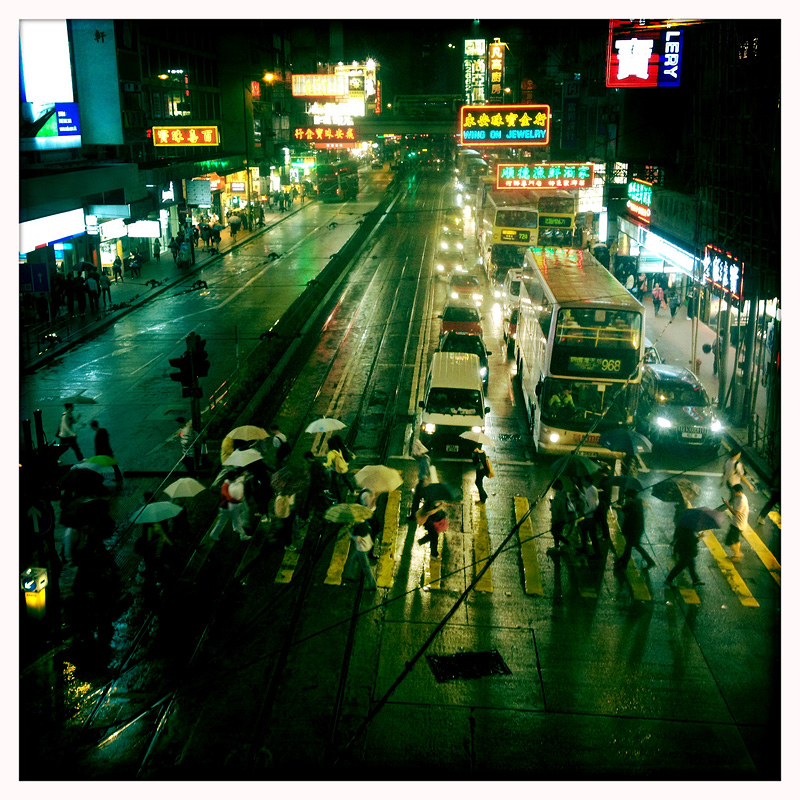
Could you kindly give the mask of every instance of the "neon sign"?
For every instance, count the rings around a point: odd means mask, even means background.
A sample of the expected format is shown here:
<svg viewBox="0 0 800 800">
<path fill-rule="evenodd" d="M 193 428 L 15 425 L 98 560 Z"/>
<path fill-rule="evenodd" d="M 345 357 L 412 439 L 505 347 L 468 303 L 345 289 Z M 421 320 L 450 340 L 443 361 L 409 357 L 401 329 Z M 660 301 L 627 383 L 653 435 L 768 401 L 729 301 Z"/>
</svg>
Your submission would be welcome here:
<svg viewBox="0 0 800 800">
<path fill-rule="evenodd" d="M 546 190 L 586 188 L 593 186 L 594 168 L 592 164 L 580 163 L 549 163 L 533 164 L 499 163 L 497 167 L 496 189 L 501 190 L 516 190 L 533 189 Z"/>
<path fill-rule="evenodd" d="M 489 73 L 490 101 L 496 102 L 502 101 L 503 97 L 504 66 L 505 44 L 496 39 L 493 43 L 489 45 Z"/>
<path fill-rule="evenodd" d="M 673 27 L 670 21 L 650 20 L 610 20 L 607 53 L 606 87 L 656 87 L 679 86 L 683 45 L 683 29 Z"/>
<path fill-rule="evenodd" d="M 626 204 L 629 211 L 636 217 L 646 222 L 650 222 L 651 216 L 652 192 L 652 184 L 639 179 L 635 179 L 628 184 L 628 200 Z"/>
<path fill-rule="evenodd" d="M 316 127 L 298 128 L 294 129 L 294 138 L 301 141 L 307 141 L 317 143 L 336 143 L 355 142 L 356 138 L 353 126 L 346 126 L 329 125 Z"/>
<path fill-rule="evenodd" d="M 704 270 L 703 278 L 705 282 L 710 284 L 738 299 L 742 295 L 744 265 L 730 253 L 722 250 L 712 245 L 706 245 L 703 262 Z"/>
<path fill-rule="evenodd" d="M 549 144 L 550 132 L 550 105 L 501 105 L 485 106 L 465 105 L 460 108 L 460 144 L 465 145 L 498 146 L 513 147 L 521 145 L 534 146 L 543 146 Z"/>
<path fill-rule="evenodd" d="M 154 126 L 152 130 L 154 146 L 216 146 L 220 145 L 218 128 L 214 126 L 191 127 L 187 126 Z"/>
</svg>

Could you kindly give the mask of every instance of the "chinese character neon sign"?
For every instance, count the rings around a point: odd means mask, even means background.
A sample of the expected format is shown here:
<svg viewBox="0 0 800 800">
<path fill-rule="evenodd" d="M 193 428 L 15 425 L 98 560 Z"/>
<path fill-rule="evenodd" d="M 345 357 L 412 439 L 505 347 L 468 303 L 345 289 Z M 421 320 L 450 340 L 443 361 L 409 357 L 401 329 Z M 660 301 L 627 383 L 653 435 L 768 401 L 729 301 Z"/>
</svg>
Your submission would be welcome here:
<svg viewBox="0 0 800 800">
<path fill-rule="evenodd" d="M 498 190 L 512 190 L 535 189 L 544 190 L 588 188 L 592 186 L 594 174 L 592 164 L 580 163 L 542 163 L 536 164 L 498 163 L 497 168 L 497 175 L 496 186 Z"/>
<path fill-rule="evenodd" d="M 326 126 L 319 126 L 299 127 L 294 129 L 294 138 L 299 141 L 306 141 L 316 143 L 339 143 L 356 142 L 356 137 L 354 127 L 350 126 L 324 125 Z"/>
<path fill-rule="evenodd" d="M 646 222 L 650 222 L 651 216 L 652 192 L 652 184 L 639 179 L 635 179 L 628 184 L 628 200 L 626 204 L 629 211 L 636 217 Z"/>
<path fill-rule="evenodd" d="M 162 127 L 154 126 L 152 130 L 153 142 L 155 146 L 216 146 L 220 144 L 217 126 L 166 126 Z"/>
<path fill-rule="evenodd" d="M 494 102 L 502 101 L 503 97 L 504 68 L 505 44 L 496 39 L 493 43 L 489 45 L 489 99 Z"/>
<path fill-rule="evenodd" d="M 744 265 L 730 253 L 722 250 L 712 245 L 706 245 L 703 262 L 704 270 L 704 281 L 729 294 L 738 300 L 742 295 Z"/>
<path fill-rule="evenodd" d="M 496 146 L 515 147 L 523 144 L 529 146 L 543 146 L 549 144 L 550 124 L 550 105 L 499 105 L 485 106 L 465 105 L 460 108 L 460 141 L 461 145 L 478 144 L 482 146 Z"/>
</svg>

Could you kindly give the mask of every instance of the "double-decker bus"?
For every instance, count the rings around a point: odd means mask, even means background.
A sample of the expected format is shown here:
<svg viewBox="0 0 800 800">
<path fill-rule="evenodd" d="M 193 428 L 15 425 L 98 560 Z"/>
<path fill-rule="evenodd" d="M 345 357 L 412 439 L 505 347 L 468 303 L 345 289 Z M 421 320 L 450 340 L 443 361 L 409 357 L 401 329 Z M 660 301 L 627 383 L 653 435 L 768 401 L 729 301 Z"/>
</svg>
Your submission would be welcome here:
<svg viewBox="0 0 800 800">
<path fill-rule="evenodd" d="M 536 244 L 543 246 L 582 248 L 582 232 L 576 226 L 576 219 L 578 211 L 578 200 L 577 191 L 559 190 L 548 190 L 546 191 L 536 191 L 538 198 L 539 224 Z"/>
<path fill-rule="evenodd" d="M 537 244 L 537 235 L 539 222 L 538 197 L 534 191 L 500 192 L 492 189 L 494 178 L 482 181 L 476 198 L 475 209 L 475 227 L 478 250 L 489 279 L 496 284 L 502 282 L 508 269 L 512 267 L 521 267 L 526 247 Z"/>
<path fill-rule="evenodd" d="M 349 159 L 329 164 L 317 164 L 316 171 L 318 196 L 323 202 L 342 201 L 355 198 L 359 190 L 358 163 L 354 160 Z"/>
<path fill-rule="evenodd" d="M 644 353 L 643 306 L 589 252 L 571 248 L 549 248 L 537 246 L 527 249 L 520 289 L 515 348 L 517 372 L 536 450 L 546 453 L 564 453 L 572 451 L 601 416 L 599 423 L 583 445 L 583 450 L 610 457 L 611 453 L 597 443 L 605 430 L 617 427 L 632 427 Z"/>
</svg>

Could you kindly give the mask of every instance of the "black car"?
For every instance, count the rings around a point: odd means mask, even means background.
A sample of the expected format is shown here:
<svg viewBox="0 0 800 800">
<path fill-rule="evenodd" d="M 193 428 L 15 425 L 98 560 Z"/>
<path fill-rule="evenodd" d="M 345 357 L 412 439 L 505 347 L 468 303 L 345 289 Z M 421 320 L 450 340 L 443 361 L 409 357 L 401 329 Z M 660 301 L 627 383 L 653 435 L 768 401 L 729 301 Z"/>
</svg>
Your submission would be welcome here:
<svg viewBox="0 0 800 800">
<path fill-rule="evenodd" d="M 487 386 L 489 373 L 488 356 L 491 355 L 491 351 L 486 350 L 482 337 L 474 333 L 468 333 L 457 331 L 450 331 L 442 335 L 437 350 L 441 352 L 454 352 L 469 353 L 478 356 L 480 364 L 480 373 L 485 387 Z"/>
<path fill-rule="evenodd" d="M 695 375 L 683 367 L 652 363 L 643 365 L 642 381 L 637 413 L 637 428 L 655 444 L 674 444 L 717 449 L 722 441 L 723 426 L 706 391 Z"/>
</svg>

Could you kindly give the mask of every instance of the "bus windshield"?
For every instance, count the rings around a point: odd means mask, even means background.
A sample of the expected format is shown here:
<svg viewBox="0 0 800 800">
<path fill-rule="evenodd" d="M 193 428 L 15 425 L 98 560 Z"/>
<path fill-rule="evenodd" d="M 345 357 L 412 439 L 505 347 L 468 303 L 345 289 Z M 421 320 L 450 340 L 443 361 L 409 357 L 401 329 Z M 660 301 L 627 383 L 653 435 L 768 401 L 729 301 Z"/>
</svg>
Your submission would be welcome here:
<svg viewBox="0 0 800 800">
<path fill-rule="evenodd" d="M 541 419 L 548 424 L 569 428 L 573 430 L 588 430 L 600 415 L 606 414 L 596 430 L 602 431 L 626 423 L 627 389 L 608 385 L 548 378 L 544 381 L 541 398 Z"/>
<path fill-rule="evenodd" d="M 499 267 L 518 268 L 523 266 L 525 252 L 524 248 L 515 245 L 505 244 L 495 244 L 492 248 L 491 253 L 491 257 L 494 264 Z"/>
<path fill-rule="evenodd" d="M 626 378 L 637 370 L 642 340 L 642 317 L 640 312 L 591 308 L 562 308 L 558 312 L 551 361 L 551 373 L 555 375 Z"/>
<path fill-rule="evenodd" d="M 496 212 L 495 225 L 500 226 L 514 228 L 528 228 L 533 229 L 537 228 L 538 220 L 538 214 L 536 211 L 521 209 L 506 209 L 498 208 Z"/>
<path fill-rule="evenodd" d="M 566 197 L 548 196 L 543 193 L 539 200 L 539 212 L 556 213 L 575 214 L 575 200 L 570 197 Z"/>
</svg>

